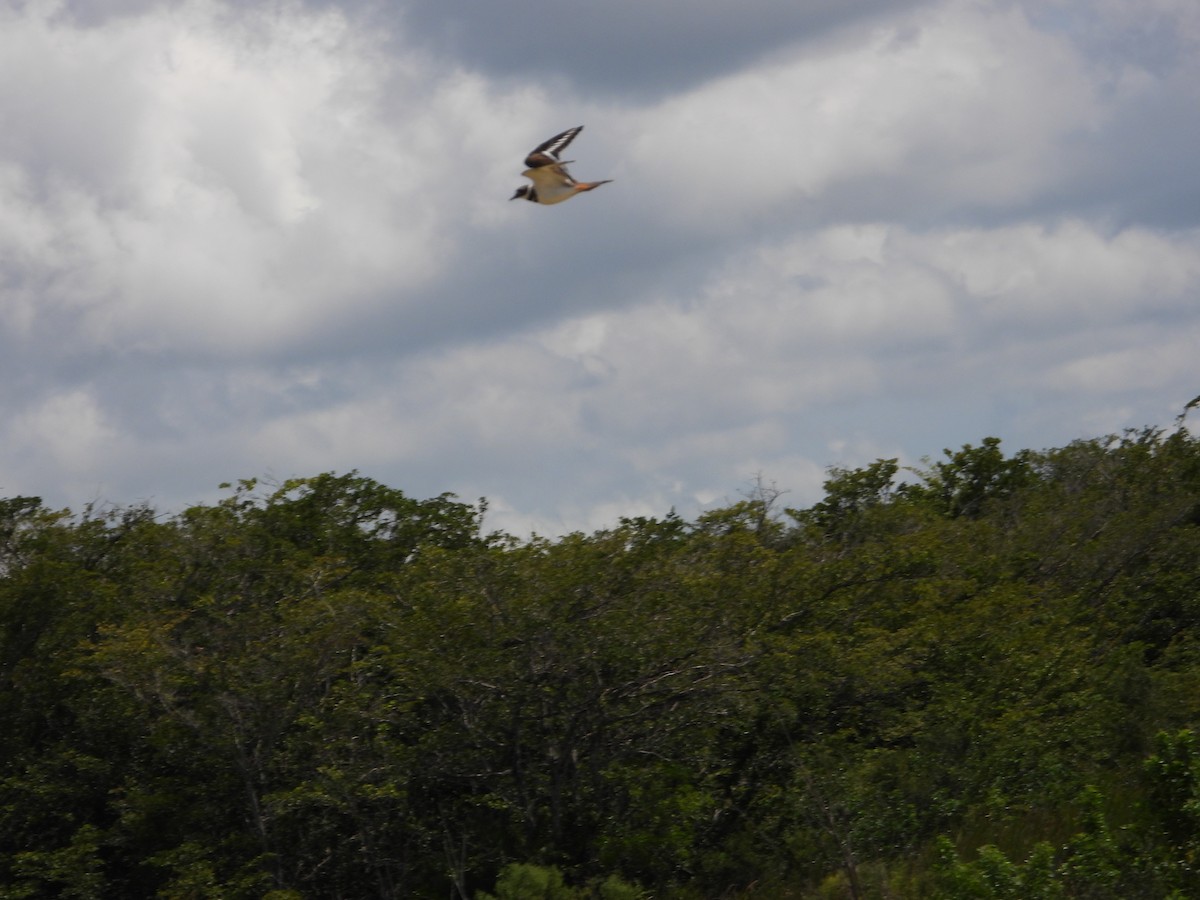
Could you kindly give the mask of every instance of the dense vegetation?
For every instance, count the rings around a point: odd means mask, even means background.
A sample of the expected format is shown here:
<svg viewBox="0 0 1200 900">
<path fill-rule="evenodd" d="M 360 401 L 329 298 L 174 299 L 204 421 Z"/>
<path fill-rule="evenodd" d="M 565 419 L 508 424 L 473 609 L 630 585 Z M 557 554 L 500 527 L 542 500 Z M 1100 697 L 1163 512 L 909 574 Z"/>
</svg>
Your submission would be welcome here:
<svg viewBox="0 0 1200 900">
<path fill-rule="evenodd" d="M 991 437 L 906 473 L 892 460 L 830 473 L 825 498 L 806 510 L 787 509 L 769 486 L 697 520 L 635 519 L 600 533 L 523 541 L 484 530 L 485 508 L 443 496 L 421 502 L 356 474 L 326 474 L 269 488 L 243 481 L 222 502 L 163 517 L 143 506 L 67 513 L 21 497 L 0 501 L 0 898 L 252 898 L 531 897 L 1182 898 L 1200 895 L 1200 444 L 1184 430 L 1150 430 L 1007 457 Z"/>
</svg>

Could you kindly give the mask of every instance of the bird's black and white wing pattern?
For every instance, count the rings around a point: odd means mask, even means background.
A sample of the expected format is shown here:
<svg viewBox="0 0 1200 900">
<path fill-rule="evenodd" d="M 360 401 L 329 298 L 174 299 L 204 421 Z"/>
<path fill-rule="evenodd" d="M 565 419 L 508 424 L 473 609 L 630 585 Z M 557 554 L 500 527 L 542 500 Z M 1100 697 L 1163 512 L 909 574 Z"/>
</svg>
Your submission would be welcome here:
<svg viewBox="0 0 1200 900">
<path fill-rule="evenodd" d="M 565 165 L 565 162 L 560 160 L 559 155 L 574 139 L 583 130 L 583 126 L 575 126 L 553 137 L 536 147 L 526 158 L 525 164 L 528 168 L 533 169 L 549 166 Z"/>
<path fill-rule="evenodd" d="M 566 166 L 572 160 L 561 160 L 560 154 L 582 130 L 584 126 L 575 126 L 555 136 L 536 147 L 525 159 L 526 169 L 522 174 L 533 183 L 518 189 L 510 199 L 520 198 L 545 205 L 559 203 L 579 193 L 590 191 L 611 181 L 579 182 L 568 173 Z"/>
</svg>

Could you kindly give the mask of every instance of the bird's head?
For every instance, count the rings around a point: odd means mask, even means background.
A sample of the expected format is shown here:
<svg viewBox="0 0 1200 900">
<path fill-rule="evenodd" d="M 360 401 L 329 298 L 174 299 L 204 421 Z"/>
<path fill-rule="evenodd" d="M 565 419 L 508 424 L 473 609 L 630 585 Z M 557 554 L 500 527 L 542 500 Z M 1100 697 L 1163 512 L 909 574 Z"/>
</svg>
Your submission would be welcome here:
<svg viewBox="0 0 1200 900">
<path fill-rule="evenodd" d="M 527 198 L 532 188 L 528 185 L 523 185 L 516 190 L 512 197 L 510 197 L 510 201 L 520 198 Z"/>
</svg>

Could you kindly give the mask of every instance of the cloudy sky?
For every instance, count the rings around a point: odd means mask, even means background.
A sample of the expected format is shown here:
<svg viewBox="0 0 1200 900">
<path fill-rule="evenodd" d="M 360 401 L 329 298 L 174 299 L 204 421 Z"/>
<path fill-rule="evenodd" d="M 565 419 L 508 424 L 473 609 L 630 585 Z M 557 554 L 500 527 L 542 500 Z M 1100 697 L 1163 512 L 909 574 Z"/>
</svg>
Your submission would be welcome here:
<svg viewBox="0 0 1200 900">
<path fill-rule="evenodd" d="M 619 0 L 599 4 L 553 0 L 271 0 L 0 0 L 0 496 L 39 495 L 53 506 L 148 502 L 165 512 L 221 497 L 220 482 L 356 471 L 416 496 L 488 497 L 490 525 L 521 535 L 607 527 L 624 515 L 686 515 L 739 498 L 759 476 L 800 507 L 819 499 L 827 469 L 898 456 L 905 465 L 995 434 L 1011 452 L 1148 425 L 1168 425 L 1200 388 L 1200 4 L 1193 0 Z M 557 207 L 509 201 L 532 146 L 576 123 L 587 127 L 569 151 L 577 177 L 615 182 Z"/>
</svg>

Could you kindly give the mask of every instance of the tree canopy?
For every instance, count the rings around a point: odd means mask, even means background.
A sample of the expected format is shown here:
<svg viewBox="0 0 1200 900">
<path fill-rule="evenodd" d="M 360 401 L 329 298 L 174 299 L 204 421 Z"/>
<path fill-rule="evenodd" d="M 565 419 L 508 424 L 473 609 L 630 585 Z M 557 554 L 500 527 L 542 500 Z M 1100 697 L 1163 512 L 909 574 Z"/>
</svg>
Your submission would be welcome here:
<svg viewBox="0 0 1200 900">
<path fill-rule="evenodd" d="M 1007 456 L 992 436 L 910 472 L 893 460 L 829 472 L 824 498 L 807 509 L 782 509 L 772 488 L 696 518 L 636 518 L 591 534 L 522 539 L 486 530 L 486 505 L 444 496 L 419 501 L 357 474 L 328 473 L 275 485 L 238 481 L 220 502 L 165 515 L 145 506 L 51 510 L 31 496 L 0 500 L 0 898 L 308 898 L 483 897 L 1156 898 L 1200 895 L 1200 442 L 1180 428 L 1147 430 Z"/>
</svg>

